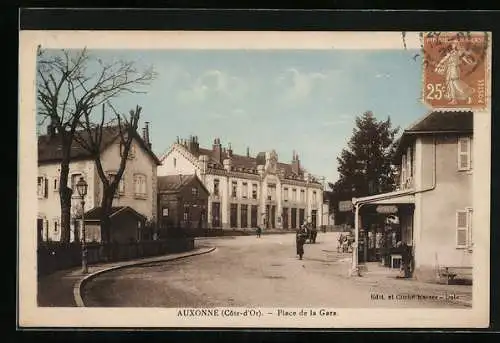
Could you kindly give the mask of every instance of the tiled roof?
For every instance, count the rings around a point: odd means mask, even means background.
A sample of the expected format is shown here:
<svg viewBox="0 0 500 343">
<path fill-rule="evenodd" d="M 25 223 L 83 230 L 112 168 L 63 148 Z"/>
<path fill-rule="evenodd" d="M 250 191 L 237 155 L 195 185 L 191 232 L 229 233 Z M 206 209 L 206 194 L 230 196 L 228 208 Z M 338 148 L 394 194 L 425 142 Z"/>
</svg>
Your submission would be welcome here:
<svg viewBox="0 0 500 343">
<path fill-rule="evenodd" d="M 409 127 L 405 129 L 401 137 L 398 138 L 395 143 L 397 147 L 393 162 L 397 164 L 401 163 L 400 159 L 403 152 L 414 139 L 414 135 L 422 134 L 469 133 L 473 132 L 473 112 L 469 111 L 442 111 L 444 112 L 436 111 L 428 113 L 425 117 L 420 119 Z"/>
<path fill-rule="evenodd" d="M 194 175 L 174 175 L 162 176 L 158 176 L 157 180 L 158 186 L 158 190 L 161 191 L 170 192 L 168 191 L 174 192 L 178 191 L 184 186 L 190 183 L 190 182 L 197 177 L 193 174 Z"/>
<path fill-rule="evenodd" d="M 62 158 L 62 146 L 60 136 L 58 135 L 51 137 L 47 135 L 42 135 L 38 137 L 38 163 L 59 162 Z M 101 146 L 101 151 L 105 150 L 110 145 L 119 137 L 118 127 L 105 127 L 103 131 Z M 91 157 L 90 153 L 85 149 L 75 140 L 72 145 L 70 157 L 72 160 L 81 159 L 90 159 Z M 141 146 L 153 159 L 157 165 L 161 164 L 157 157 L 136 131 L 135 137 Z M 89 134 L 85 131 L 78 131 L 78 135 L 89 142 Z"/>
<path fill-rule="evenodd" d="M 117 207 L 112 207 L 111 210 L 110 218 L 123 214 L 128 212 L 133 214 L 138 218 L 145 220 L 147 218 L 132 208 L 128 206 L 119 206 Z M 88 211 L 84 214 L 84 219 L 87 220 L 93 221 L 95 220 L 99 221 L 102 213 L 102 208 L 100 207 L 94 207 L 94 208 Z M 80 220 L 81 217 L 76 218 Z"/>
<path fill-rule="evenodd" d="M 461 132 L 473 131 L 473 112 L 469 111 L 460 111 L 456 112 L 452 111 L 440 112 L 436 111 L 430 113 L 405 130 L 405 133 L 432 132 L 441 132 L 445 131 L 448 132 L 452 131 Z"/>
<path fill-rule="evenodd" d="M 242 167 L 245 170 L 256 170 L 258 164 L 265 164 L 265 153 L 261 152 L 255 157 L 248 156 L 244 155 L 232 154 L 231 156 L 232 166 L 237 170 Z M 215 153 L 212 149 L 200 148 L 196 151 L 191 151 L 197 158 L 201 155 L 207 155 L 209 158 L 209 163 L 215 164 L 217 166 L 222 168 L 223 166 L 215 157 Z M 286 177 L 293 175 L 292 165 L 290 164 L 278 162 L 276 167 L 279 169 L 284 169 Z M 230 157 L 227 150 L 221 152 L 221 159 L 223 160 Z M 303 170 L 301 167 L 300 173 L 303 174 Z"/>
</svg>

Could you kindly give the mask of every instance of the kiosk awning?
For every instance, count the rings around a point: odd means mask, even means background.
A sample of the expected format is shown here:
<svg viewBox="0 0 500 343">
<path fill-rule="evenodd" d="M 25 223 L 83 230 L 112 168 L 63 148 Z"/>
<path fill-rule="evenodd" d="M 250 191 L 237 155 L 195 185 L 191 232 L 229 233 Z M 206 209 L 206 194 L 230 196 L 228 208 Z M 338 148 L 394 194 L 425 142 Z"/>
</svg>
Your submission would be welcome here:
<svg viewBox="0 0 500 343">
<path fill-rule="evenodd" d="M 397 191 L 358 198 L 353 198 L 352 201 L 353 205 L 360 204 L 415 204 L 414 190 L 404 190 L 402 191 Z"/>
</svg>

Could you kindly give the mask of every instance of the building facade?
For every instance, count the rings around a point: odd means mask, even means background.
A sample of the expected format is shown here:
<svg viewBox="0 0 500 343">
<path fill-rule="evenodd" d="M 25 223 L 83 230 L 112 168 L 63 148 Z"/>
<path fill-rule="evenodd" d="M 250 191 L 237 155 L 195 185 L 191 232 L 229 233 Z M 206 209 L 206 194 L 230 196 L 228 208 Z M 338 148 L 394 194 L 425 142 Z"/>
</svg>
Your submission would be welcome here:
<svg viewBox="0 0 500 343">
<path fill-rule="evenodd" d="M 411 247 L 413 252 L 414 276 L 420 279 L 427 280 L 435 279 L 438 275 L 440 267 L 472 267 L 473 240 L 472 221 L 473 206 L 472 199 L 473 181 L 472 177 L 473 169 L 472 159 L 473 143 L 473 112 L 432 112 L 404 131 L 400 141 L 397 155 L 400 174 L 399 189 L 394 192 L 361 198 L 352 199 L 358 214 L 357 223 L 360 228 L 365 228 L 363 221 L 372 209 L 395 207 L 399 220 L 399 232 L 395 238 Z"/>
<path fill-rule="evenodd" d="M 145 127 L 143 138 L 138 135 L 133 139 L 128 161 L 113 202 L 114 207 L 130 207 L 151 221 L 155 221 L 157 214 L 157 167 L 159 160 L 151 150 L 151 145 L 149 141 L 149 128 Z M 37 180 L 38 206 L 38 217 L 37 225 L 40 238 L 45 241 L 59 241 L 61 236 L 60 223 L 61 213 L 60 207 L 59 182 L 61 155 L 61 145 L 59 139 L 50 127 L 47 134 L 38 137 L 38 176 Z M 75 230 L 79 224 L 77 220 L 81 213 L 81 200 L 76 190 L 75 185 L 82 176 L 88 184 L 88 190 L 85 199 L 85 210 L 88 211 L 100 206 L 103 186 L 94 161 L 86 150 L 77 143 L 73 141 L 67 186 L 73 190 L 71 205 L 71 227 L 70 240 L 73 241 L 75 237 Z M 115 129 L 111 128 L 103 130 L 101 161 L 105 173 L 111 178 L 115 175 L 119 167 L 121 158 L 121 149 L 120 140 Z"/>
<path fill-rule="evenodd" d="M 198 232 L 208 227 L 207 214 L 209 192 L 196 175 L 180 175 L 158 176 L 158 214 L 160 231 L 167 234 L 169 229 L 190 229 Z"/>
<path fill-rule="evenodd" d="M 261 152 L 254 156 L 250 156 L 248 147 L 246 155 L 235 155 L 230 146 L 223 148 L 219 138 L 215 139 L 211 149 L 200 148 L 197 136 L 182 140 L 177 140 L 160 159 L 162 164 L 158 168 L 158 175 L 196 174 L 210 193 L 207 212 L 208 227 L 225 229 L 234 228 L 250 229 L 259 226 L 266 228 L 294 229 L 307 220 L 317 227 L 322 226 L 323 214 L 323 185 L 301 167 L 298 155 L 294 151 L 292 163 L 279 163 L 276 151 Z"/>
</svg>

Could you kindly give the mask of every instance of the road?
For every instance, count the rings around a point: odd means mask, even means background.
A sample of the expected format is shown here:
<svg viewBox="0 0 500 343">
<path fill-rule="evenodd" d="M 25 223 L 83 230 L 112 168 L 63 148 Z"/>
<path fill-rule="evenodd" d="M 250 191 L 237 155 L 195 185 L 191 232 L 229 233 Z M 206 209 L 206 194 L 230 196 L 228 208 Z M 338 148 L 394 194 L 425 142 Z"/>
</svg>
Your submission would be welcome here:
<svg viewBox="0 0 500 343">
<path fill-rule="evenodd" d="M 350 255 L 336 252 L 336 233 L 318 233 L 317 244 L 306 244 L 304 260 L 299 260 L 295 254 L 295 238 L 294 234 L 265 235 L 260 238 L 249 236 L 229 238 L 211 238 L 198 240 L 197 245 L 217 246 L 216 250 L 211 253 L 172 262 L 165 262 L 127 268 L 102 274 L 88 283 L 82 293 L 86 306 L 139 307 L 198 307 L 229 306 L 290 307 L 320 307 L 355 308 L 372 307 L 465 308 L 465 305 L 443 299 L 443 295 L 452 293 L 460 297 L 470 297 L 471 286 L 454 286 L 427 284 L 415 281 L 398 279 L 384 275 L 349 278 Z M 435 296 L 440 299 L 427 300 L 401 299 L 408 295 Z M 384 299 L 375 299 L 374 294 L 383 295 Z M 391 294 L 395 296 L 392 301 L 387 298 Z"/>
</svg>

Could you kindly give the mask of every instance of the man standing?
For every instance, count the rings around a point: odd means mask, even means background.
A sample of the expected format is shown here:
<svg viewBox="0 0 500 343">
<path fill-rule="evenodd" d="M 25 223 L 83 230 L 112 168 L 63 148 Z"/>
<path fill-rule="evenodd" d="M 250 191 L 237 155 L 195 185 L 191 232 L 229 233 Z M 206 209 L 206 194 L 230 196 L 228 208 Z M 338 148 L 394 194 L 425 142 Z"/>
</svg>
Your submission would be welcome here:
<svg viewBox="0 0 500 343">
<path fill-rule="evenodd" d="M 296 242 L 297 256 L 298 254 L 300 260 L 302 260 L 304 253 L 304 245 L 306 241 L 307 237 L 308 234 L 306 224 L 307 226 L 307 222 L 304 221 L 303 225 L 297 230 L 296 237 Z"/>
</svg>

